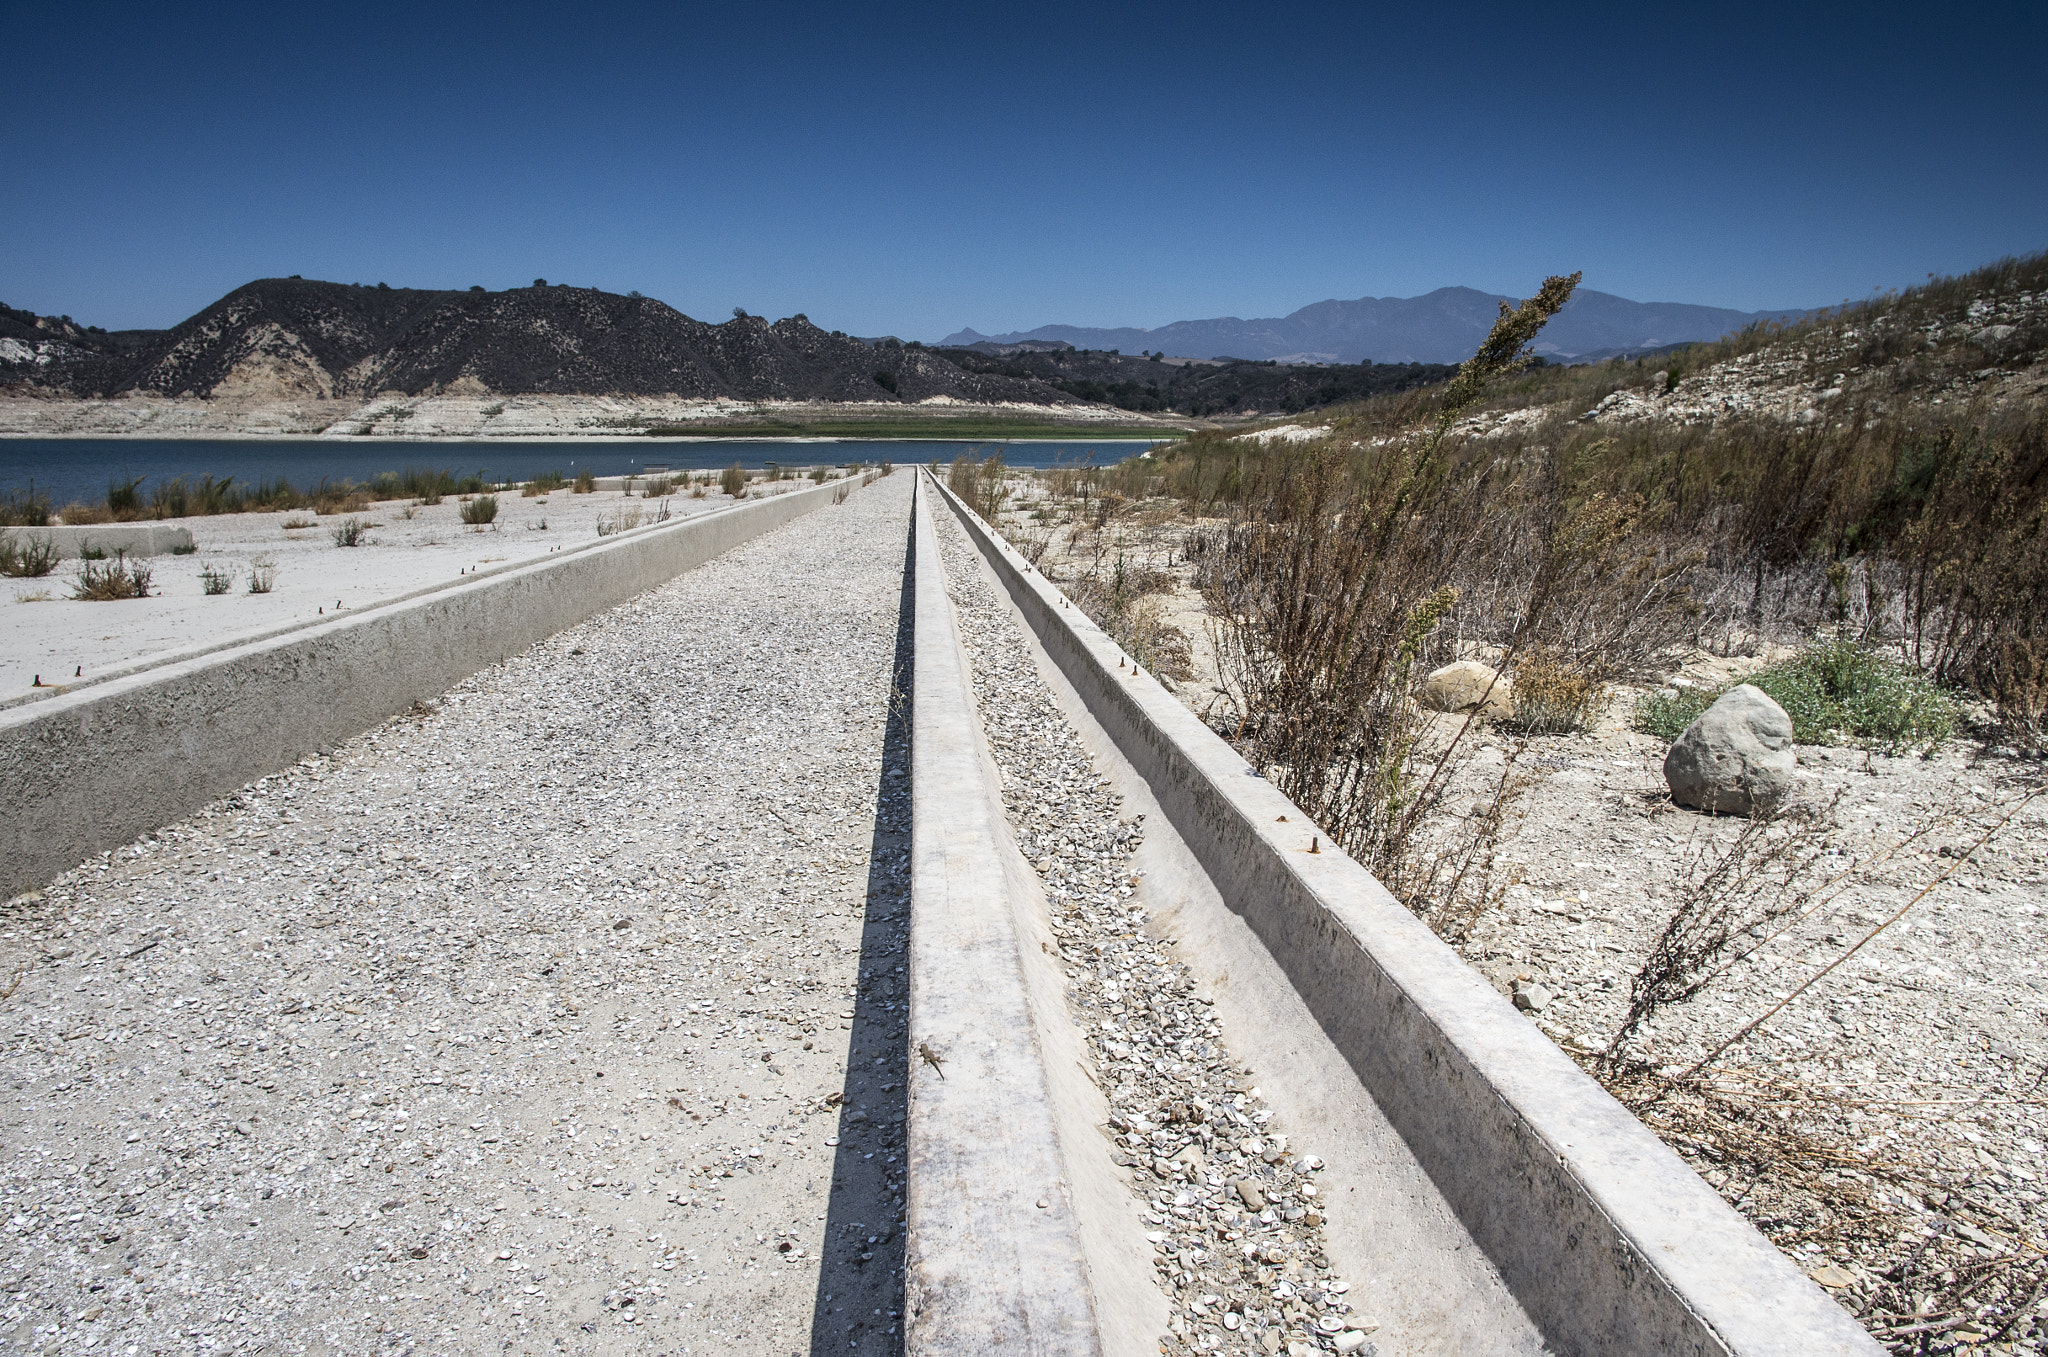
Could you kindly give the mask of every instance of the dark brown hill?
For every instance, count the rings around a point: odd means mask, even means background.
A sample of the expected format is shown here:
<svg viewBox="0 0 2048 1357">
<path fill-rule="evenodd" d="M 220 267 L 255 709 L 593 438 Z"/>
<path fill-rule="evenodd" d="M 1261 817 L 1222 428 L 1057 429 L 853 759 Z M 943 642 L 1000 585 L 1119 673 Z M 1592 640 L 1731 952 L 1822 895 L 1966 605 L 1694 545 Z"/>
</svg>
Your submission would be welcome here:
<svg viewBox="0 0 2048 1357">
<path fill-rule="evenodd" d="M 971 373 L 1035 381 L 1053 386 L 1080 400 L 1105 403 L 1138 413 L 1183 413 L 1198 417 L 1296 413 L 1339 402 L 1355 401 L 1447 380 L 1456 370 L 1454 365 L 1415 363 L 1318 364 L 1236 360 L 1189 361 L 1145 358 L 1051 344 L 1007 345 L 984 343 L 964 348 L 942 348 L 936 351 Z"/>
<path fill-rule="evenodd" d="M 754 400 L 917 401 L 940 395 L 973 402 L 1077 403 L 1075 397 L 1044 382 L 965 370 L 918 346 L 868 343 L 815 327 L 802 314 L 773 323 L 743 313 L 720 325 L 695 320 L 654 299 L 544 284 L 498 292 L 419 290 L 290 279 L 252 281 L 170 330 L 111 333 L 0 307 L 0 390 L 80 397 L 109 397 L 132 391 L 200 398 L 227 396 L 358 399 L 381 392 L 665 396 Z"/>
</svg>

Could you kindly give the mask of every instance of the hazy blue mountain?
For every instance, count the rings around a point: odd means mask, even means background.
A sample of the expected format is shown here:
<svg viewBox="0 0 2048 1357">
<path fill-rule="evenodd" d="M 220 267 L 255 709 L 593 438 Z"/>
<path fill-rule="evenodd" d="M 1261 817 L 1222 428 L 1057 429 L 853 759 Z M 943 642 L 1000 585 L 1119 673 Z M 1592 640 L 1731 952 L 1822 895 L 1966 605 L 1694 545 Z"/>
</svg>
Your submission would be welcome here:
<svg viewBox="0 0 2048 1357">
<path fill-rule="evenodd" d="M 1220 357 L 1331 362 L 1459 362 L 1473 353 L 1493 323 L 1500 300 L 1518 301 L 1464 287 L 1447 287 L 1413 298 L 1368 298 L 1316 302 L 1284 317 L 1246 320 L 1232 317 L 1177 322 L 1154 329 L 1047 325 L 1029 331 L 989 336 L 966 328 L 940 342 L 945 345 L 1061 341 L 1082 349 L 1117 349 L 1131 353 L 1163 350 L 1173 357 Z M 1638 350 L 1683 342 L 1715 339 L 1759 320 L 1796 318 L 1800 311 L 1747 312 L 1679 303 L 1642 303 L 1582 288 L 1542 333 L 1535 351 L 1561 360 L 1601 351 Z"/>
</svg>

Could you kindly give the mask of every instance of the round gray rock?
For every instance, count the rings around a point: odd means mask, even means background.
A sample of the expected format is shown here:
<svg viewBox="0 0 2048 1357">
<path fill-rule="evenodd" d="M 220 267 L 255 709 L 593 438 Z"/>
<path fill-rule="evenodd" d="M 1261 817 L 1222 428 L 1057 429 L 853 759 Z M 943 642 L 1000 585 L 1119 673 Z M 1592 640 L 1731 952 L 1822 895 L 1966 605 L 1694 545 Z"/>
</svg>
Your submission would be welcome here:
<svg viewBox="0 0 2048 1357">
<path fill-rule="evenodd" d="M 1754 685 L 1742 684 L 1726 692 L 1689 726 L 1668 751 L 1663 770 L 1674 801 L 1711 812 L 1748 815 L 1781 801 L 1791 791 L 1797 775 L 1791 719 L 1777 703 Z"/>
</svg>

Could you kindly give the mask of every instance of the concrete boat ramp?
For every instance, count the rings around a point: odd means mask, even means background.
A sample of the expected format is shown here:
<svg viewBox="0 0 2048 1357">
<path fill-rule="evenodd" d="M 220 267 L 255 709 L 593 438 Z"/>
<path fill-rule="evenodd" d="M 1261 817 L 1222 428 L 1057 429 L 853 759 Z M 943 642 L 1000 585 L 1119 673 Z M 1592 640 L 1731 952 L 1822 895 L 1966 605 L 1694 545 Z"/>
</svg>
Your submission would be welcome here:
<svg viewBox="0 0 2048 1357">
<path fill-rule="evenodd" d="M 1872 1353 L 1865 1331 L 1350 859 L 1309 845 L 1306 818 L 925 473 L 828 485 L 613 537 L 591 548 L 0 710 L 0 763 L 14 1107 L 0 1136 L 13 1219 L 0 1258 L 15 1274 L 5 1323 L 25 1350 L 142 1350 L 947 1353 Z M 297 903 L 256 889 L 313 824 L 329 848 Z M 544 696 L 577 663 L 580 703 L 571 711 Z M 343 1111 L 358 1064 L 388 1065 Z M 758 1140 L 712 1150 L 722 1118 Z M 373 792 L 413 780 L 403 815 Z"/>
</svg>

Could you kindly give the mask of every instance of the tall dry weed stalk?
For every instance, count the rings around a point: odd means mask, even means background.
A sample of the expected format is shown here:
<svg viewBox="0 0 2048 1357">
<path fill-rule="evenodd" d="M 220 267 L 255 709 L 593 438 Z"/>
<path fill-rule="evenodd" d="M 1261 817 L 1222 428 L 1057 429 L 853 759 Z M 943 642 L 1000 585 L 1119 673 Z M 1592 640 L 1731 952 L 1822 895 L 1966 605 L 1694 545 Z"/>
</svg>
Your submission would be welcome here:
<svg viewBox="0 0 2048 1357">
<path fill-rule="evenodd" d="M 949 468 L 948 487 L 986 521 L 993 526 L 1012 492 L 1003 461 L 1003 453 L 1001 449 L 986 458 L 978 460 L 968 455 L 956 457 Z"/>
<path fill-rule="evenodd" d="M 1232 465 L 1237 503 L 1228 529 L 1203 552 L 1205 584 L 1221 626 L 1227 681 L 1239 711 L 1237 733 L 1251 758 L 1339 844 L 1368 864 L 1410 906 L 1430 913 L 1425 890 L 1441 892 L 1444 851 L 1415 853 L 1417 824 L 1445 793 L 1447 774 L 1470 722 L 1445 735 L 1411 698 L 1416 681 L 1450 649 L 1442 624 L 1460 604 L 1459 575 L 1507 536 L 1511 509 L 1526 500 L 1520 469 L 1471 466 L 1447 456 L 1446 442 L 1456 420 L 1496 378 L 1526 363 L 1528 344 L 1577 286 L 1577 275 L 1552 278 L 1518 309 L 1503 308 L 1490 336 L 1441 394 L 1424 434 L 1351 448 L 1334 441 Z M 1546 559 L 1537 591 L 1571 573 L 1566 551 Z M 1483 851 L 1451 854 L 1452 861 L 1485 861 Z M 1531 608 L 1513 640 L 1534 629 Z M 1565 530 L 1551 534 L 1564 547 L 1576 539 Z"/>
</svg>

